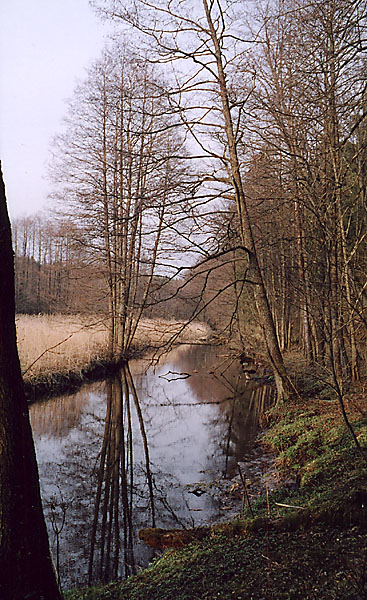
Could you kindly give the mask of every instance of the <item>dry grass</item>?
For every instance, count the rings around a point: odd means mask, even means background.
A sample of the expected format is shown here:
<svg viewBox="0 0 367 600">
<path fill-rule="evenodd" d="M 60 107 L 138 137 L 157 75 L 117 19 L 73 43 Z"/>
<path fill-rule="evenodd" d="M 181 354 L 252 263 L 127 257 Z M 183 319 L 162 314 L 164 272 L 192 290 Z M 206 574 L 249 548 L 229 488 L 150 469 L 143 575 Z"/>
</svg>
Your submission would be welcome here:
<svg viewBox="0 0 367 600">
<path fill-rule="evenodd" d="M 185 322 L 148 319 L 144 319 L 140 323 L 138 328 L 135 342 L 138 347 L 147 343 L 151 345 L 158 346 L 163 343 L 167 343 L 172 339 L 177 342 L 184 343 L 206 341 L 212 332 L 209 326 L 204 323 L 195 321 L 186 325 Z"/>
<path fill-rule="evenodd" d="M 104 323 L 97 318 L 74 315 L 18 315 L 16 320 L 18 340 L 18 347 L 22 369 L 25 379 L 31 379 L 57 372 L 77 371 L 86 367 L 91 363 L 106 359 L 108 351 L 108 330 Z M 148 345 L 157 346 L 171 339 L 173 335 L 178 334 L 184 324 L 180 322 L 169 322 L 161 320 L 144 320 L 139 325 L 134 346 L 140 349 Z M 176 341 L 185 342 L 195 342 L 206 339 L 210 333 L 209 327 L 201 323 L 191 323 L 180 334 Z"/>
<path fill-rule="evenodd" d="M 18 315 L 16 319 L 18 342 L 18 347 L 23 375 L 28 379 L 55 372 L 78 370 L 97 360 L 106 359 L 108 346 L 108 332 L 106 327 L 99 321 L 76 315 Z"/>
</svg>

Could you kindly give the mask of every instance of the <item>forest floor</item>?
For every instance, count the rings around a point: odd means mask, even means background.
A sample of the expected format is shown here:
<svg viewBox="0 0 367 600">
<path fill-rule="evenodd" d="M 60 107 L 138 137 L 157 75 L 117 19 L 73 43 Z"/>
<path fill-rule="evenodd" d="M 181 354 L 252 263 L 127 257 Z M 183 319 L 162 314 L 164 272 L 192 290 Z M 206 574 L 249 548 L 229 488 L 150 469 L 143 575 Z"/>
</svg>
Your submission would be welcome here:
<svg viewBox="0 0 367 600">
<path fill-rule="evenodd" d="M 147 569 L 129 579 L 104 586 L 67 592 L 64 597 L 68 600 L 177 600 L 252 599 L 256 600 L 305 599 L 367 599 L 367 463 L 358 451 L 343 421 L 338 404 L 332 393 L 312 372 L 306 372 L 298 363 L 297 382 L 303 398 L 272 409 L 264 416 L 259 442 L 277 455 L 277 467 L 284 481 L 275 491 L 261 495 L 247 507 L 241 517 L 230 523 L 208 527 L 206 536 L 181 548 L 170 549 Z M 345 399 L 347 411 L 360 445 L 367 448 L 367 400 L 364 383 L 360 383 L 349 390 Z"/>
<path fill-rule="evenodd" d="M 105 320 L 99 316 L 71 315 L 56 314 L 52 315 L 17 315 L 16 319 L 18 348 L 27 397 L 33 399 L 41 396 L 75 389 L 85 381 L 102 377 L 119 368 L 118 364 L 111 363 L 108 351 L 108 328 Z M 213 334 L 205 323 L 195 322 L 187 324 L 177 321 L 167 321 L 160 319 L 142 319 L 139 324 L 130 358 L 147 351 L 167 347 L 175 343 L 200 343 L 205 341 Z"/>
</svg>

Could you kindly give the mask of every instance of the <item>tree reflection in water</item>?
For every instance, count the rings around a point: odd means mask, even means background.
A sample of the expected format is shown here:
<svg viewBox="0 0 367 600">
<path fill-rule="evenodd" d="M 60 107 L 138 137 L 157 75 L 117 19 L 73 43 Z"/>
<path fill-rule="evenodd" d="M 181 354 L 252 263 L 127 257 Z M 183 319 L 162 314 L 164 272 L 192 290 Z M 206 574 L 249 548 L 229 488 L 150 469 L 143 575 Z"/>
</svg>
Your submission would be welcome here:
<svg viewBox="0 0 367 600">
<path fill-rule="evenodd" d="M 137 413 L 144 448 L 146 475 L 149 490 L 151 526 L 155 527 L 155 512 L 152 475 L 150 465 L 148 442 L 139 401 L 129 366 L 126 362 L 121 371 L 121 376 L 107 381 L 107 406 L 103 442 L 98 470 L 96 499 L 94 509 L 94 515 L 91 533 L 90 553 L 88 573 L 88 583 L 90 584 L 95 580 L 106 582 L 118 578 L 121 546 L 120 540 L 121 528 L 123 532 L 124 576 L 136 573 L 134 553 L 133 500 L 134 480 L 133 457 L 133 434 L 131 412 L 131 399 Z M 122 516 L 122 529 L 120 521 Z"/>
<path fill-rule="evenodd" d="M 212 483 L 237 475 L 237 460 L 251 462 L 254 442 L 258 429 L 258 416 L 270 400 L 271 389 L 244 380 L 239 364 L 220 356 L 218 348 L 180 347 L 170 353 L 160 365 L 146 369 L 146 363 L 135 361 L 123 368 L 119 377 L 103 382 L 86 385 L 75 395 L 31 405 L 31 415 L 39 465 L 42 493 L 56 560 L 58 547 L 62 582 L 65 588 L 124 577 L 147 565 L 157 552 L 136 540 L 139 528 L 157 525 L 164 528 L 197 526 L 238 514 L 241 504 L 231 506 L 232 513 L 228 512 L 227 499 Z M 166 376 L 169 371 L 191 375 L 184 378 Z M 205 492 L 199 496 L 193 492 L 198 481 Z M 65 527 L 59 532 L 65 516 Z"/>
</svg>

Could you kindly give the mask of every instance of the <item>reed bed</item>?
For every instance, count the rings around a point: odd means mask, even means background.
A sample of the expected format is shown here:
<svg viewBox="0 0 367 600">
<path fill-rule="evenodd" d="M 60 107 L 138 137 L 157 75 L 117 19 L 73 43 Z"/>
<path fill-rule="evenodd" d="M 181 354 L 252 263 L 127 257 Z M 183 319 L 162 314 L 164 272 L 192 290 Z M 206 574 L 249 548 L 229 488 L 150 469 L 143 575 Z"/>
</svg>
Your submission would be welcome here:
<svg viewBox="0 0 367 600">
<path fill-rule="evenodd" d="M 108 350 L 108 329 L 101 320 L 87 318 L 83 316 L 73 315 L 18 315 L 16 319 L 18 344 L 21 366 L 25 379 L 30 379 L 48 376 L 52 373 L 79 371 L 94 362 L 106 360 Z"/>
<path fill-rule="evenodd" d="M 207 340 L 213 332 L 207 324 L 196 321 L 189 323 L 178 321 L 168 321 L 160 319 L 143 319 L 139 324 L 135 340 L 135 344 L 139 347 L 144 343 L 153 346 L 158 346 L 162 344 L 166 344 L 171 341 L 174 343 L 186 343 L 203 342 Z"/>
<path fill-rule="evenodd" d="M 48 378 L 55 373 L 63 373 L 76 372 L 87 369 L 90 365 L 108 360 L 108 328 L 105 322 L 99 318 L 81 315 L 18 315 L 16 319 L 18 343 L 18 348 L 23 375 L 26 381 L 35 379 Z M 185 343 L 204 341 L 209 337 L 211 330 L 207 325 L 197 322 L 190 323 L 183 329 L 184 322 L 147 319 L 140 322 L 134 342 L 134 348 L 140 351 L 150 346 L 158 347 L 172 339 L 176 342 Z"/>
</svg>

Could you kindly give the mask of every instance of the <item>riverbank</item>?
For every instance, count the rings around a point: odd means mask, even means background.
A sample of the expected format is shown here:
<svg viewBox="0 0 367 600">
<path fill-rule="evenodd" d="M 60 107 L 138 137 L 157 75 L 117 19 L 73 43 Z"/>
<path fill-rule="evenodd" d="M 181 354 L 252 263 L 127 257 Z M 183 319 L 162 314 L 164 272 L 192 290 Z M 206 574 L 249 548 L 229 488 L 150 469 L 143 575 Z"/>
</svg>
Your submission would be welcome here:
<svg viewBox="0 0 367 600">
<path fill-rule="evenodd" d="M 68 600 L 85 600 L 118 599 L 141 600 L 244 599 L 361 599 L 367 597 L 367 514 L 367 465 L 358 452 L 341 416 L 338 405 L 327 388 L 315 387 L 309 378 L 303 402 L 284 405 L 268 412 L 263 422 L 264 430 L 260 437 L 263 446 L 276 453 L 278 469 L 283 477 L 283 485 L 274 492 L 250 499 L 251 507 L 247 506 L 243 517 L 234 523 L 210 528 L 208 536 L 183 548 L 168 551 L 148 569 L 126 581 L 92 589 L 69 592 L 65 595 Z M 346 408 L 360 444 L 365 448 L 367 443 L 367 406 L 363 387 L 362 383 L 350 391 L 346 400 Z"/>
<path fill-rule="evenodd" d="M 19 354 L 27 398 L 31 401 L 44 396 L 72 391 L 79 388 L 84 382 L 97 380 L 114 373 L 120 368 L 120 363 L 111 361 L 108 350 L 108 328 L 104 319 L 97 316 L 73 315 L 57 315 L 17 315 L 16 319 Z M 210 328 L 203 323 L 195 322 L 186 325 L 182 322 L 147 319 L 143 319 L 139 324 L 136 336 L 128 358 L 133 358 L 147 352 L 162 348 L 174 339 L 173 343 L 204 343 L 212 334 Z"/>
</svg>

